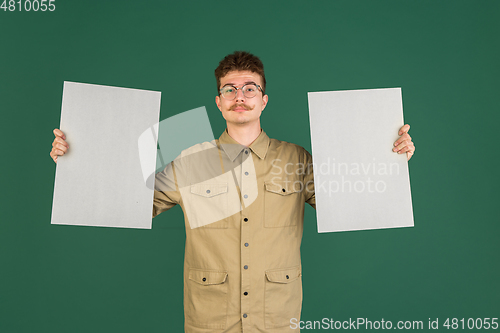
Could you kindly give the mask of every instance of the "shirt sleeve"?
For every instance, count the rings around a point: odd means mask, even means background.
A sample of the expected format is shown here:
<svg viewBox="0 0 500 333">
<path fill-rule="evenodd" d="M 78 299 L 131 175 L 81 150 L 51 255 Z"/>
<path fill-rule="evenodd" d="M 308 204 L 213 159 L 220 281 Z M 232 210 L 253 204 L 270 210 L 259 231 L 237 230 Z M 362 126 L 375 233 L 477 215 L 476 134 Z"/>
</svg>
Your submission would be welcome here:
<svg viewBox="0 0 500 333">
<path fill-rule="evenodd" d="M 173 207 L 180 202 L 180 193 L 177 182 L 174 161 L 166 166 L 164 170 L 156 174 L 155 179 L 154 191 L 153 208 L 153 218 L 159 214 Z"/>
<path fill-rule="evenodd" d="M 314 182 L 313 166 L 313 162 L 311 154 L 306 150 L 304 148 L 304 155 L 305 153 L 304 159 L 305 163 L 304 182 L 305 198 L 305 202 L 306 202 L 316 209 Z"/>
</svg>

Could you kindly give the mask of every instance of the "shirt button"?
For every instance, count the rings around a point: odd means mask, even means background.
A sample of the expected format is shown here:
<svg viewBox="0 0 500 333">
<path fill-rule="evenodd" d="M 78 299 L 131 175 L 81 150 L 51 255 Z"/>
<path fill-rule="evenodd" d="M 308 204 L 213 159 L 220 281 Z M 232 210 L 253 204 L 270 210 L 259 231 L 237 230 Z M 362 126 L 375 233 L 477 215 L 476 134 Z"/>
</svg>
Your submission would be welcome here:
<svg viewBox="0 0 500 333">
<path fill-rule="evenodd" d="M 243 318 L 247 318 L 247 314 L 245 314 L 247 313 L 243 314 Z"/>
<path fill-rule="evenodd" d="M 246 243 L 244 244 L 246 248 L 247 247 L 249 246 L 249 243 Z"/>
<path fill-rule="evenodd" d="M 210 194 L 210 190 L 206 190 L 207 195 L 209 192 Z"/>
<path fill-rule="evenodd" d="M 244 269 L 248 269 L 248 265 L 244 265 Z"/>
<path fill-rule="evenodd" d="M 246 200 L 248 197 L 248 195 L 245 194 L 244 197 Z"/>
<path fill-rule="evenodd" d="M 289 279 L 289 275 L 286 275 L 286 279 Z"/>
<path fill-rule="evenodd" d="M 247 222 L 248 222 L 248 218 L 244 218 L 244 221 Z"/>
<path fill-rule="evenodd" d="M 248 296 L 248 292 L 244 292 L 245 297 L 247 294 Z"/>
<path fill-rule="evenodd" d="M 248 154 L 248 150 L 245 150 L 245 154 Z"/>
<path fill-rule="evenodd" d="M 246 173 L 244 174 L 248 176 L 250 174 L 248 172 L 244 172 Z"/>
<path fill-rule="evenodd" d="M 204 276 L 202 280 L 205 282 L 206 280 L 206 278 Z"/>
<path fill-rule="evenodd" d="M 282 192 L 286 192 L 286 191 L 283 187 Z"/>
</svg>

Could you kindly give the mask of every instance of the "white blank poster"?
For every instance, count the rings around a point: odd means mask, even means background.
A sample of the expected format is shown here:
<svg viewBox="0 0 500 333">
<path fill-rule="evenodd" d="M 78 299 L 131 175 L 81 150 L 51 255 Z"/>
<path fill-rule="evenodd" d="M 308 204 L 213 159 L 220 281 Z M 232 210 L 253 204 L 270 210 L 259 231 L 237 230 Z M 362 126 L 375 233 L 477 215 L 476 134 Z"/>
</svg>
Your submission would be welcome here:
<svg viewBox="0 0 500 333">
<path fill-rule="evenodd" d="M 414 226 L 408 168 L 406 154 L 397 154 L 392 151 L 394 141 L 398 139 L 398 131 L 403 125 L 402 97 L 400 88 L 321 92 L 308 92 L 311 131 L 318 232 L 325 232 L 404 227 Z"/>
<path fill-rule="evenodd" d="M 153 189 L 146 186 L 143 175 L 143 171 L 154 174 L 155 170 L 157 146 L 157 138 L 148 143 L 148 147 L 142 146 L 139 156 L 138 137 L 147 129 L 158 125 L 161 93 L 159 92 L 70 82 L 64 82 L 60 129 L 65 133 L 69 148 L 66 154 L 58 158 L 56 172 L 51 224 L 138 228 L 151 228 L 153 200 Z M 152 170 L 142 170 L 140 158 L 147 160 L 142 166 Z"/>
</svg>

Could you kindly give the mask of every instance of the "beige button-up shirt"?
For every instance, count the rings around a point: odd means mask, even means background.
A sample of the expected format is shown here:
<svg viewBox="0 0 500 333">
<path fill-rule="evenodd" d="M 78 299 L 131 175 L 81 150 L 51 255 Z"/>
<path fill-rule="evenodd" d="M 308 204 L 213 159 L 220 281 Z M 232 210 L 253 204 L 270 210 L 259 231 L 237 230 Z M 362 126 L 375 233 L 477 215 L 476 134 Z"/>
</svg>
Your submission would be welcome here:
<svg viewBox="0 0 500 333">
<path fill-rule="evenodd" d="M 219 139 L 194 146 L 184 151 L 160 173 L 156 174 L 154 198 L 153 217 L 177 204 L 181 205 L 185 216 L 186 238 L 184 269 L 184 307 L 186 332 L 289 332 L 292 318 L 300 319 L 302 295 L 300 248 L 303 230 L 304 202 L 315 207 L 315 199 L 311 155 L 303 148 L 297 145 L 269 138 L 263 130 L 259 136 L 249 147 L 241 146 L 224 131 Z"/>
</svg>

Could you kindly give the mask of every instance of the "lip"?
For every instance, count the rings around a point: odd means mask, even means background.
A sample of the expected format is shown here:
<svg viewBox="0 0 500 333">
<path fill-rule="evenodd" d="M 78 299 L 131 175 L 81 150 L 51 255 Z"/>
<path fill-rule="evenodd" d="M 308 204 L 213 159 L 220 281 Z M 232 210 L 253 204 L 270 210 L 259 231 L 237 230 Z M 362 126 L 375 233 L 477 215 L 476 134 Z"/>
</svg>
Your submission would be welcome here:
<svg viewBox="0 0 500 333">
<path fill-rule="evenodd" d="M 238 107 L 236 108 L 232 111 L 239 112 L 244 112 L 248 110 L 242 107 Z"/>
</svg>

